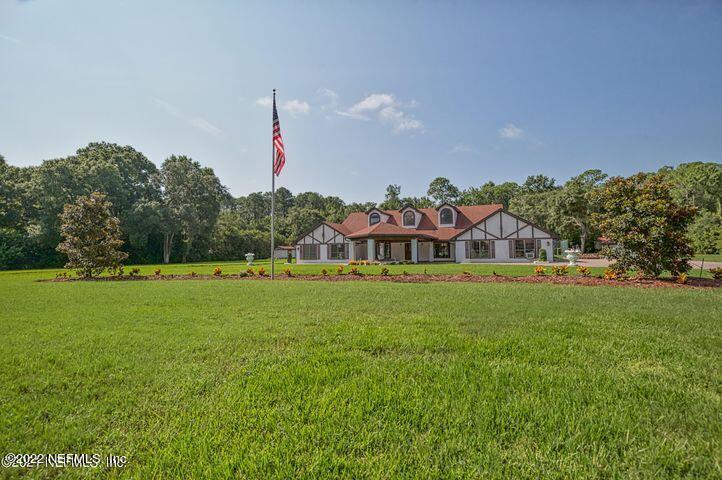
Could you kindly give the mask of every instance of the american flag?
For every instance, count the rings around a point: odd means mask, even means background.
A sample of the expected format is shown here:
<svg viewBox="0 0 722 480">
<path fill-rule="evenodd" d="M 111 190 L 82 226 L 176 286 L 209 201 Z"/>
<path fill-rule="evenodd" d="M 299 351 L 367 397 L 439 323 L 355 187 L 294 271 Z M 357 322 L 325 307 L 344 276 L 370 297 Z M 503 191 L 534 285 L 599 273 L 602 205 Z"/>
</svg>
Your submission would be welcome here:
<svg viewBox="0 0 722 480">
<path fill-rule="evenodd" d="M 273 144 L 275 148 L 275 155 L 273 169 L 275 175 L 278 176 L 285 165 L 285 151 L 280 129 L 280 125 L 275 100 L 275 94 L 274 92 L 273 107 Z"/>
</svg>

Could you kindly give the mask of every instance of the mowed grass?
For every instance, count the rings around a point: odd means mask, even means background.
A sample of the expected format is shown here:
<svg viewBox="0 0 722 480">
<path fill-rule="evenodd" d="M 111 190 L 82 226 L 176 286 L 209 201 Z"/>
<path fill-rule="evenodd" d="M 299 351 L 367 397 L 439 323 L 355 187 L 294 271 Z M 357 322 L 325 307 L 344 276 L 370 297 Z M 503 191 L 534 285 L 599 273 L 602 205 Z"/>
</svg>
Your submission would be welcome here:
<svg viewBox="0 0 722 480">
<path fill-rule="evenodd" d="M 460 274 L 467 272 L 477 275 L 491 275 L 495 274 L 516 277 L 534 275 L 535 264 L 525 262 L 514 264 L 500 264 L 478 263 L 467 264 L 447 263 L 432 263 L 385 265 L 348 265 L 346 261 L 342 263 L 310 264 L 288 264 L 283 260 L 276 260 L 275 265 L 276 275 L 285 276 L 284 269 L 290 269 L 292 275 L 320 275 L 323 269 L 330 275 L 335 275 L 339 266 L 343 266 L 343 274 L 348 273 L 351 268 L 356 267 L 363 275 L 380 275 L 382 268 L 387 268 L 390 275 L 400 275 L 405 272 L 411 274 Z M 254 261 L 250 268 L 245 261 L 227 262 L 204 262 L 180 264 L 134 265 L 125 267 L 126 276 L 134 268 L 138 268 L 141 275 L 153 275 L 158 268 L 162 275 L 186 275 L 193 272 L 199 275 L 211 275 L 216 267 L 220 267 L 223 275 L 236 275 L 251 268 L 256 274 L 261 266 L 269 276 L 271 272 L 270 260 Z M 701 272 L 699 267 L 693 267 L 689 273 L 690 277 L 712 278 L 706 266 Z M 64 269 L 38 270 L 29 272 L 44 278 L 53 278 L 56 273 Z M 591 267 L 591 275 L 598 276 L 604 274 L 605 268 L 599 267 Z M 572 276 L 579 275 L 575 267 L 569 267 L 568 275 Z M 546 273 L 552 275 L 552 267 L 545 264 Z M 555 262 L 559 266 L 567 265 L 567 262 Z M 74 272 L 66 271 L 72 278 L 76 276 Z M 661 277 L 670 277 L 667 272 Z"/>
<path fill-rule="evenodd" d="M 0 273 L 0 445 L 4 453 L 76 452 L 127 455 L 129 464 L 123 469 L 0 469 L 1 477 L 248 478 L 611 478 L 720 477 L 722 456 L 722 295 L 719 289 L 657 289 L 510 284 L 404 284 L 385 282 L 211 281 L 38 283 L 35 279 L 53 277 L 53 271 Z"/>
</svg>

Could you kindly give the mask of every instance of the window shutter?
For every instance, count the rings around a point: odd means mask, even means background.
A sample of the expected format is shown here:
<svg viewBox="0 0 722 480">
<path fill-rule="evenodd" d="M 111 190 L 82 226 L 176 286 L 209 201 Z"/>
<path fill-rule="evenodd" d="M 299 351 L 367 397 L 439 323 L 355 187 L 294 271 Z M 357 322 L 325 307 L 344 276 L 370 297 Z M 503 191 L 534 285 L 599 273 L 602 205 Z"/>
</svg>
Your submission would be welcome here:
<svg viewBox="0 0 722 480">
<path fill-rule="evenodd" d="M 465 258 L 469 259 L 470 258 L 470 241 L 466 241 L 465 244 Z"/>
<path fill-rule="evenodd" d="M 509 258 L 515 258 L 514 246 L 514 242 L 513 240 L 509 240 Z"/>
<path fill-rule="evenodd" d="M 495 242 L 493 241 L 489 241 L 490 247 L 490 258 L 495 258 Z"/>
<path fill-rule="evenodd" d="M 313 247 L 315 247 L 315 258 L 313 259 L 320 260 L 320 246 L 321 245 L 317 244 Z"/>
</svg>

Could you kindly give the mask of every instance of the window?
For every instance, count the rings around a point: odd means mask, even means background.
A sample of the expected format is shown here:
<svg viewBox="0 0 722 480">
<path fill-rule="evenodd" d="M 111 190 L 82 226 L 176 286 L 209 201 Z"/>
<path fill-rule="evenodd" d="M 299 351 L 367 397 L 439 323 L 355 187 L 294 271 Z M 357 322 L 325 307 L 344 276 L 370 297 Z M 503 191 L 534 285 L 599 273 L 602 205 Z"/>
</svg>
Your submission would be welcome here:
<svg viewBox="0 0 722 480">
<path fill-rule="evenodd" d="M 513 250 L 511 253 L 512 258 L 529 258 L 529 253 L 533 257 L 535 257 L 535 241 L 531 239 L 524 239 L 522 240 L 512 240 L 513 246 L 512 245 Z"/>
<path fill-rule="evenodd" d="M 467 254 L 467 258 L 472 259 L 486 259 L 495 258 L 495 251 L 494 247 L 495 245 L 493 241 L 485 240 L 476 240 L 474 241 L 467 241 L 466 244 Z"/>
<path fill-rule="evenodd" d="M 369 219 L 369 225 L 373 225 L 379 223 L 381 219 L 379 213 L 373 212 L 375 213 L 370 214 Z"/>
<path fill-rule="evenodd" d="M 406 226 L 415 226 L 416 220 L 414 212 L 410 210 L 407 210 L 403 215 L 403 225 Z"/>
<path fill-rule="evenodd" d="M 434 258 L 451 258 L 450 251 L 450 244 L 445 242 L 446 243 L 434 243 Z"/>
<path fill-rule="evenodd" d="M 440 211 L 440 224 L 445 225 L 452 225 L 453 223 L 453 213 L 451 209 L 449 208 L 445 208 Z"/>
<path fill-rule="evenodd" d="M 318 260 L 320 256 L 319 250 L 321 246 L 313 244 L 307 244 L 309 245 L 303 244 L 305 245 L 300 245 L 300 254 L 302 260 Z"/>
<path fill-rule="evenodd" d="M 344 260 L 348 258 L 348 249 L 346 243 L 336 243 L 328 245 L 328 259 Z"/>
</svg>

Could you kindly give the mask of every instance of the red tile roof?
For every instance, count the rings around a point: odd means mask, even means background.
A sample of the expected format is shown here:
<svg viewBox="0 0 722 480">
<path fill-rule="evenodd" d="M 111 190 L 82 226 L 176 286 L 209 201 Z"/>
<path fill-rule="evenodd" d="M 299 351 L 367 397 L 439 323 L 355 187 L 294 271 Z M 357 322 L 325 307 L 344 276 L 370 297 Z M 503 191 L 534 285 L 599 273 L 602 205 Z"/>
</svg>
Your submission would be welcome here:
<svg viewBox="0 0 722 480">
<path fill-rule="evenodd" d="M 454 227 L 438 226 L 438 212 L 436 208 L 427 208 L 417 209 L 422 215 L 417 228 L 402 228 L 401 210 L 377 210 L 391 217 L 385 222 L 381 222 L 370 227 L 368 225 L 368 214 L 364 212 L 351 213 L 340 226 L 343 230 L 334 226 L 339 224 L 328 224 L 350 238 L 364 238 L 370 236 L 418 237 L 444 241 L 448 241 L 482 220 L 503 209 L 503 205 L 497 204 L 489 205 L 457 206 L 457 221 Z"/>
</svg>

